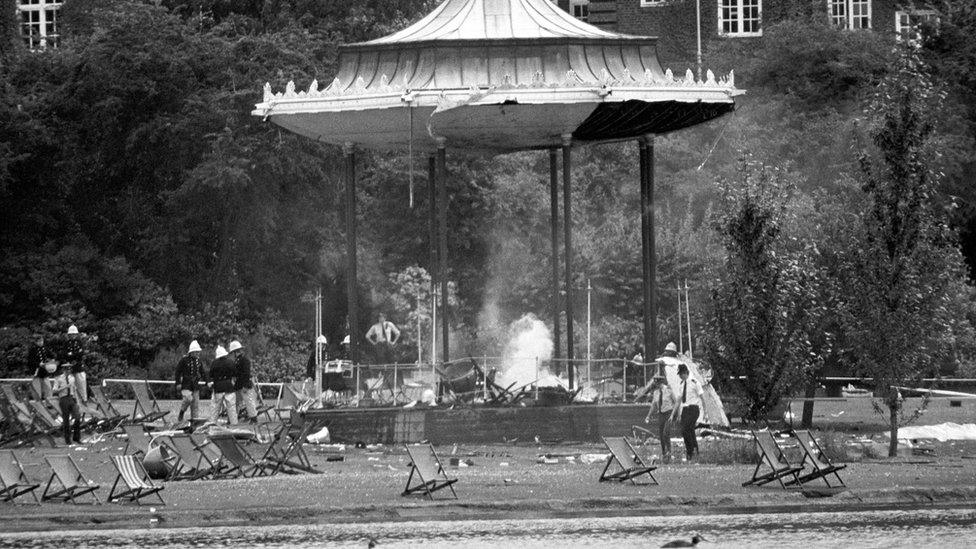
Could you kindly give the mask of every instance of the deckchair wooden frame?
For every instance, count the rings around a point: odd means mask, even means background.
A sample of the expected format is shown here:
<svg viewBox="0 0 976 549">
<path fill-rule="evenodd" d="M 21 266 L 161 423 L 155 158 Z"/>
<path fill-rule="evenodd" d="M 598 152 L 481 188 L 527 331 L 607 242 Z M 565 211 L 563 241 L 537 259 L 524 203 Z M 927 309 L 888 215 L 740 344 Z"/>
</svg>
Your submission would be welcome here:
<svg viewBox="0 0 976 549">
<path fill-rule="evenodd" d="M 97 409 L 101 411 L 107 421 L 113 423 L 117 426 L 127 422 L 129 417 L 117 410 L 108 398 L 104 394 L 100 385 L 93 385 L 88 387 L 89 396 L 94 402 Z"/>
<path fill-rule="evenodd" d="M 164 418 L 170 413 L 161 409 L 149 385 L 148 381 L 131 381 L 129 384 L 135 396 L 131 421 L 139 423 L 151 423 Z"/>
<path fill-rule="evenodd" d="M 320 470 L 313 467 L 303 448 L 303 443 L 313 427 L 312 423 L 304 423 L 293 436 L 290 429 L 286 428 L 282 429 L 273 440 L 262 459 L 278 464 L 271 474 L 279 472 L 292 473 L 298 471 L 314 474 L 323 474 Z M 297 462 L 291 459 L 296 458 Z"/>
<path fill-rule="evenodd" d="M 846 468 L 846 464 L 842 465 L 834 465 L 824 453 L 822 449 L 809 430 L 798 430 L 793 432 L 804 454 L 800 467 L 809 461 L 813 469 L 810 473 L 798 476 L 795 481 L 790 481 L 786 485 L 801 485 L 819 478 L 824 480 L 828 487 L 847 487 L 837 472 Z M 839 486 L 832 486 L 829 479 L 829 475 L 834 475 Z"/>
<path fill-rule="evenodd" d="M 758 453 L 757 463 L 751 479 L 743 483 L 742 486 L 760 486 L 770 482 L 777 481 L 785 489 L 789 488 L 787 484 L 783 482 L 784 477 L 791 477 L 796 481 L 798 473 L 802 470 L 802 466 L 795 466 L 791 464 L 771 433 L 765 430 L 761 431 L 753 430 L 752 434 L 757 445 Z M 768 465 L 771 471 L 764 474 L 759 474 L 764 463 Z"/>
<path fill-rule="evenodd" d="M 428 444 L 425 446 L 415 446 L 413 451 L 410 446 L 404 446 L 411 460 L 411 467 L 406 486 L 401 495 L 405 496 L 418 494 L 425 495 L 431 499 L 435 499 L 433 493 L 446 487 L 450 489 L 454 499 L 459 499 L 452 485 L 459 480 L 448 477 L 432 445 Z M 411 486 L 415 473 L 418 480 L 417 484 Z"/>
<path fill-rule="evenodd" d="M 57 500 L 74 503 L 79 503 L 74 499 L 90 493 L 96 504 L 102 504 L 95 492 L 101 487 L 89 481 L 80 470 L 77 464 L 70 455 L 49 455 L 44 457 L 52 472 L 51 476 L 42 495 L 42 501 Z M 51 491 L 52 487 L 56 479 L 62 488 Z"/>
<path fill-rule="evenodd" d="M 134 455 L 122 455 L 120 456 L 112 456 L 112 462 L 118 473 L 108 497 L 108 502 L 116 502 L 121 504 L 133 502 L 140 506 L 142 497 L 154 495 L 158 498 L 161 505 L 166 505 L 160 493 L 165 486 L 154 484 L 139 460 Z M 116 490 L 119 486 L 120 481 L 125 485 L 125 489 Z"/>
<path fill-rule="evenodd" d="M 628 440 L 624 437 L 603 437 L 603 442 L 611 453 L 599 478 L 599 482 L 612 481 L 622 482 L 629 481 L 633 484 L 655 485 L 660 484 L 652 473 L 658 466 L 650 466 L 644 463 L 640 456 Z M 645 474 L 650 478 L 652 482 L 639 483 L 635 480 Z M 607 474 L 614 462 L 618 464 L 621 470 L 615 473 Z"/>
<path fill-rule="evenodd" d="M 189 434 L 190 439 L 211 467 L 210 479 L 217 479 L 228 478 L 233 476 L 232 467 L 228 464 L 223 463 L 223 454 L 220 448 L 214 444 L 212 439 L 206 437 L 201 434 Z"/>
<path fill-rule="evenodd" d="M 228 467 L 227 476 L 243 477 L 269 476 L 278 469 L 279 464 L 266 459 L 257 460 L 231 436 L 212 437 L 211 442 L 219 449 L 221 456 L 220 464 Z"/>
<path fill-rule="evenodd" d="M 40 486 L 40 484 L 31 482 L 26 475 L 20 462 L 13 451 L 9 450 L 4 450 L 0 452 L 0 500 L 8 502 L 14 502 L 19 497 L 26 494 L 30 494 L 33 498 L 36 504 L 40 505 L 40 501 L 34 491 Z"/>
</svg>

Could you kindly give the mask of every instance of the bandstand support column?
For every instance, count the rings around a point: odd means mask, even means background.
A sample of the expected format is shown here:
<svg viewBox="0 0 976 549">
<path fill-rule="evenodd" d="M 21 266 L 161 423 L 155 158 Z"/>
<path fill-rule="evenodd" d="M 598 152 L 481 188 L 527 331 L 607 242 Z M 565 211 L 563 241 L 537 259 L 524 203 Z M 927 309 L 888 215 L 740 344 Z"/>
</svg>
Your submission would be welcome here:
<svg viewBox="0 0 976 549">
<path fill-rule="evenodd" d="M 347 254 L 346 261 L 346 287 L 350 342 L 349 347 L 349 358 L 354 364 L 359 362 L 359 320 L 358 299 L 357 242 L 355 171 L 355 149 L 353 143 L 346 143 L 343 147 L 343 152 L 345 163 L 345 215 Z"/>
<path fill-rule="evenodd" d="M 441 360 L 446 363 L 450 360 L 449 348 L 448 289 L 447 244 L 447 214 L 448 206 L 446 162 L 446 139 L 437 137 L 437 148 L 436 165 L 438 192 L 438 210 L 439 249 L 438 258 L 439 262 L 438 275 L 440 279 L 441 292 L 440 293 L 441 309 L 440 313 L 442 333 L 442 355 Z"/>
<path fill-rule="evenodd" d="M 431 330 L 431 347 L 430 358 L 431 364 L 436 364 L 437 360 L 436 337 L 437 326 L 433 323 L 436 318 L 435 312 L 437 305 L 437 256 L 438 239 L 437 226 L 437 211 L 436 162 L 436 155 L 431 155 L 428 160 L 428 204 L 429 238 L 430 294 L 432 319 Z"/>
<path fill-rule="evenodd" d="M 551 304 L 553 319 L 554 358 L 558 360 L 562 357 L 560 319 L 561 315 L 559 271 L 559 257 L 558 242 L 559 230 L 558 225 L 559 221 L 558 182 L 558 151 L 555 147 L 549 149 L 550 188 L 551 238 L 552 295 Z"/>
<path fill-rule="evenodd" d="M 656 280 L 656 255 L 654 211 L 654 135 L 645 135 L 639 141 L 641 209 L 642 257 L 643 274 L 644 360 L 648 363 L 657 353 L 657 313 L 655 288 Z"/>
<path fill-rule="evenodd" d="M 570 133 L 563 136 L 563 167 L 564 217 L 563 221 L 564 233 L 565 288 L 566 338 L 568 381 L 568 387 L 571 391 L 575 388 L 573 362 L 574 357 L 573 342 L 572 261 L 572 243 L 571 190 L 572 142 Z"/>
</svg>

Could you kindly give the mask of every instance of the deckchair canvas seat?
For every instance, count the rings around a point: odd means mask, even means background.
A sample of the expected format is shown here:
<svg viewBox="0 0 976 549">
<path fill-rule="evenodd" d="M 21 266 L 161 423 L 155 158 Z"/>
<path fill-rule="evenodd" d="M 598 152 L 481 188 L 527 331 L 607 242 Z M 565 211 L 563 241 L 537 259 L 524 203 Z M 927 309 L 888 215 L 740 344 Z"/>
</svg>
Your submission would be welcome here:
<svg viewBox="0 0 976 549">
<path fill-rule="evenodd" d="M 118 473 L 108 497 L 108 501 L 121 503 L 134 502 L 141 506 L 141 498 L 155 494 L 161 504 L 166 505 L 160 493 L 164 487 L 153 483 L 140 461 L 134 455 L 123 455 L 121 456 L 112 456 L 112 461 Z M 124 485 L 124 489 L 120 486 L 120 482 Z"/>
<path fill-rule="evenodd" d="M 836 465 L 831 462 L 810 432 L 806 430 L 799 430 L 794 433 L 804 455 L 801 466 L 809 462 L 812 468 L 812 472 L 799 476 L 794 480 L 789 481 L 786 485 L 801 485 L 817 479 L 823 479 L 828 487 L 833 487 L 830 482 L 829 475 L 833 475 L 840 487 L 847 487 L 837 472 L 845 468 L 847 464 Z"/>
<path fill-rule="evenodd" d="M 86 478 L 70 455 L 49 455 L 44 458 L 53 472 L 42 495 L 42 501 L 55 500 L 76 503 L 75 498 L 88 494 L 92 496 L 97 504 L 101 503 L 95 492 L 101 487 Z M 62 487 L 56 488 L 55 481 Z"/>
<path fill-rule="evenodd" d="M 446 487 L 450 489 L 454 499 L 459 499 L 452 485 L 459 480 L 447 476 L 437 455 L 432 445 L 429 444 L 425 446 L 405 447 L 411 461 L 411 468 L 406 487 L 401 495 L 403 496 L 419 494 L 434 499 L 433 493 Z M 415 474 L 417 479 L 416 484 L 412 484 Z"/>
<path fill-rule="evenodd" d="M 129 384 L 134 394 L 135 398 L 131 419 L 133 422 L 146 423 L 151 423 L 164 418 L 170 413 L 161 409 L 157 401 L 150 391 L 148 381 L 143 382 L 130 382 Z"/>
<path fill-rule="evenodd" d="M 40 484 L 31 482 L 26 475 L 22 466 L 13 451 L 5 450 L 7 451 L 0 451 L 0 499 L 7 502 L 14 501 L 19 497 L 26 494 L 30 494 L 33 498 L 36 504 L 41 504 L 34 492 Z"/>
<path fill-rule="evenodd" d="M 658 467 L 645 464 L 630 442 L 623 437 L 602 437 L 610 455 L 599 479 L 600 482 L 611 481 L 616 481 L 620 482 L 629 481 L 633 484 L 638 484 L 636 479 L 646 474 L 651 479 L 650 483 L 643 484 L 659 484 L 652 472 Z M 607 474 L 611 467 L 616 462 L 620 468 L 619 472 Z"/>
<path fill-rule="evenodd" d="M 220 451 L 221 457 L 220 464 L 228 467 L 227 474 L 240 477 L 268 476 L 278 469 L 278 464 L 266 459 L 257 460 L 240 445 L 234 437 L 215 437 L 210 440 Z"/>
<path fill-rule="evenodd" d="M 162 442 L 168 450 L 172 451 L 174 455 L 170 460 L 171 468 L 166 480 L 197 480 L 212 474 L 214 470 L 214 466 L 187 435 L 162 437 Z"/>
</svg>

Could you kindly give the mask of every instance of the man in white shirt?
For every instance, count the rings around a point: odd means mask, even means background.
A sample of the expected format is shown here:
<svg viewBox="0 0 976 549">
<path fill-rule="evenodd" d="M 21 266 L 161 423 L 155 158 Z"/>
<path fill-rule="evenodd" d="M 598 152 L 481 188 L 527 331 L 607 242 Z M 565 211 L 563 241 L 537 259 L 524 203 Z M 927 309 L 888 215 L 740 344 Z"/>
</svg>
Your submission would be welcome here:
<svg viewBox="0 0 976 549">
<path fill-rule="evenodd" d="M 687 364 L 678 364 L 678 374 L 681 380 L 678 389 L 677 399 L 678 404 L 672 416 L 672 421 L 680 421 L 682 435 L 685 444 L 687 460 L 691 461 L 698 453 L 698 447 L 695 430 L 701 409 L 704 392 L 697 380 L 690 376 Z"/>
<path fill-rule="evenodd" d="M 662 461 L 669 464 L 671 460 L 671 417 L 676 404 L 672 390 L 663 376 L 655 376 L 650 389 L 650 408 L 645 418 L 644 423 L 650 423 L 653 414 L 658 420 L 658 431 L 662 452 Z"/>
<path fill-rule="evenodd" d="M 400 332 L 396 325 L 386 319 L 385 315 L 381 313 L 378 316 L 378 321 L 369 330 L 366 335 L 366 339 L 373 345 L 377 363 L 382 364 L 387 364 L 392 362 L 393 358 L 393 347 L 400 338 Z"/>
</svg>

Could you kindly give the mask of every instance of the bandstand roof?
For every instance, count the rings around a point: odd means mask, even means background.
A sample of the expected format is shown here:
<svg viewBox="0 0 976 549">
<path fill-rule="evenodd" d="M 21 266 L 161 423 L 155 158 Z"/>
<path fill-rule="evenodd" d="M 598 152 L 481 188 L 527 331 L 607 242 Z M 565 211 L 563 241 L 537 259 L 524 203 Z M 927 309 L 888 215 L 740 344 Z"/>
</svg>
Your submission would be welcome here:
<svg viewBox="0 0 976 549">
<path fill-rule="evenodd" d="M 446 0 L 426 17 L 397 33 L 371 41 L 340 47 L 338 75 L 324 89 L 314 80 L 307 90 L 298 90 L 291 81 L 283 92 L 273 93 L 269 84 L 254 112 L 280 126 L 311 138 L 335 144 L 351 143 L 368 148 L 433 150 L 441 137 L 449 147 L 496 152 L 559 146 L 568 135 L 576 142 L 596 142 L 629 139 L 648 133 L 663 133 L 700 123 L 732 111 L 737 94 L 732 75 L 717 80 L 709 70 L 704 81 L 697 81 L 690 70 L 678 76 L 660 66 L 656 52 L 656 38 L 613 34 L 575 19 L 548 0 Z"/>
</svg>

